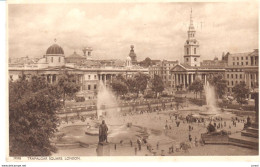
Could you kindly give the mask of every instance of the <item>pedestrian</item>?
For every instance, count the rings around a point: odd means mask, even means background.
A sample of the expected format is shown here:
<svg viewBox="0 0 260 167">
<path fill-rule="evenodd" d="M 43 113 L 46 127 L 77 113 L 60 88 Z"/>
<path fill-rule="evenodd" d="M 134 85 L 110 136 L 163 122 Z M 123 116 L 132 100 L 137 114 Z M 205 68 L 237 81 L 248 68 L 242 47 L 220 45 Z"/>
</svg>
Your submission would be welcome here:
<svg viewBox="0 0 260 167">
<path fill-rule="evenodd" d="M 171 151 L 173 154 L 174 152 L 174 148 L 172 144 Z"/>
<path fill-rule="evenodd" d="M 115 151 L 117 148 L 116 143 L 114 146 Z"/>
<path fill-rule="evenodd" d="M 198 145 L 198 141 L 196 136 L 195 138 L 195 145 L 197 148 Z"/>
<path fill-rule="evenodd" d="M 130 140 L 130 144 L 132 148 L 133 145 L 132 140 Z"/>
<path fill-rule="evenodd" d="M 189 140 L 191 143 L 192 139 L 192 138 L 190 134 L 189 135 Z"/>
<path fill-rule="evenodd" d="M 135 147 L 135 155 L 137 155 L 137 147 Z"/>
<path fill-rule="evenodd" d="M 159 148 L 159 142 L 157 142 L 157 151 Z"/>
</svg>

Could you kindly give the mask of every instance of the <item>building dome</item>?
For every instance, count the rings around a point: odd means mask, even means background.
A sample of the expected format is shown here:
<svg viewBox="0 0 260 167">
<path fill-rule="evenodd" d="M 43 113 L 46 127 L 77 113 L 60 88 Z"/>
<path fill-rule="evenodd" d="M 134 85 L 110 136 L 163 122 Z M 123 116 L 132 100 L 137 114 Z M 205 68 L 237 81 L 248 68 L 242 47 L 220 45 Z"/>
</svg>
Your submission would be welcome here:
<svg viewBox="0 0 260 167">
<path fill-rule="evenodd" d="M 49 55 L 56 54 L 64 54 L 63 48 L 56 44 L 51 45 L 48 49 L 47 48 L 46 54 L 51 54 Z"/>
</svg>

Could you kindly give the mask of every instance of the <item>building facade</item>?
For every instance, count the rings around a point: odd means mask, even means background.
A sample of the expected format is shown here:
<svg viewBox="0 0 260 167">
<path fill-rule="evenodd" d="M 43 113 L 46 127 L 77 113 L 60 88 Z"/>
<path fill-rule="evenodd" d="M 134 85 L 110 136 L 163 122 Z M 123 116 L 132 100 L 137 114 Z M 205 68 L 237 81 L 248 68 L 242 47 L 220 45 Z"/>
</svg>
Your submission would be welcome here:
<svg viewBox="0 0 260 167">
<path fill-rule="evenodd" d="M 158 63 L 149 67 L 149 74 L 151 78 L 153 78 L 155 74 L 156 75 L 160 76 L 162 79 L 165 87 L 168 88 L 172 88 L 174 84 L 175 80 L 174 76 L 171 75 L 171 70 L 177 63 L 178 65 L 178 61 L 173 61 L 163 60 L 159 62 L 156 62 Z"/>
<path fill-rule="evenodd" d="M 208 80 L 210 78 L 214 75 L 223 75 L 223 79 L 224 78 L 225 68 L 225 63 L 217 60 L 211 60 L 200 62 L 199 43 L 195 37 L 196 32 L 193 23 L 192 12 L 191 10 L 190 19 L 190 24 L 187 33 L 188 37 L 184 45 L 184 61 L 183 63 L 179 63 L 173 67 L 170 71 L 171 71 L 171 78 L 174 78 L 173 85 L 174 88 L 177 88 L 186 89 L 192 84 L 195 79 L 201 79 L 205 84 Z"/>
<path fill-rule="evenodd" d="M 131 77 L 137 73 L 140 72 L 148 74 L 148 69 L 137 66 L 131 66 L 131 64 L 121 63 L 115 62 L 114 60 L 112 64 L 110 60 L 111 65 L 107 64 L 102 64 L 102 61 L 108 62 L 105 60 L 89 60 L 89 59 L 79 55 L 75 52 L 66 58 L 64 53 L 63 48 L 56 44 L 52 44 L 47 50 L 45 55 L 35 63 L 9 63 L 9 79 L 13 81 L 19 79 L 22 75 L 26 75 L 29 79 L 33 75 L 40 75 L 44 76 L 49 83 L 54 83 L 58 81 L 59 76 L 65 73 L 72 74 L 76 76 L 77 82 L 80 86 L 80 90 L 77 94 L 89 99 L 95 99 L 96 97 L 100 82 L 102 82 L 107 85 L 112 82 L 112 78 L 120 74 L 127 78 Z M 126 62 L 128 62 L 130 58 L 128 56 Z M 115 64 L 121 64 L 117 66 Z"/>
<path fill-rule="evenodd" d="M 252 52 L 240 53 L 229 53 L 227 54 L 228 58 L 228 66 L 226 67 L 225 76 L 226 81 L 227 79 L 228 93 L 232 95 L 232 90 L 235 85 L 241 82 L 245 82 L 246 85 L 250 92 L 255 92 L 258 88 L 258 49 L 256 49 Z"/>
</svg>

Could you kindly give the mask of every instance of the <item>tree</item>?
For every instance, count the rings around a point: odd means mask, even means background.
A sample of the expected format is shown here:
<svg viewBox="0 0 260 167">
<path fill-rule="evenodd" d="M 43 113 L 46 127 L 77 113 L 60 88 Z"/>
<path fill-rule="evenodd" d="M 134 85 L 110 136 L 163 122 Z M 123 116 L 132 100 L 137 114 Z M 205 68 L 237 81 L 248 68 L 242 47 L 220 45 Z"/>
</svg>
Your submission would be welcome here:
<svg viewBox="0 0 260 167">
<path fill-rule="evenodd" d="M 154 75 L 154 78 L 152 80 L 152 89 L 156 94 L 156 98 L 159 92 L 160 94 L 164 89 L 164 85 L 161 77 L 157 75 Z"/>
<path fill-rule="evenodd" d="M 203 86 L 203 82 L 201 80 L 197 79 L 189 86 L 189 91 L 195 92 L 194 93 L 197 99 L 197 94 L 202 92 L 204 88 Z"/>
<path fill-rule="evenodd" d="M 136 88 L 139 94 L 140 91 L 142 94 L 144 94 L 144 92 L 147 87 L 148 82 L 150 78 L 148 75 L 141 73 L 137 73 L 134 77 L 134 78 L 136 81 Z M 137 95 L 138 97 L 138 94 Z"/>
<path fill-rule="evenodd" d="M 126 80 L 126 85 L 128 86 L 128 90 L 132 93 L 136 93 L 136 97 L 138 97 L 139 92 L 144 93 L 145 89 L 147 88 L 148 82 L 150 78 L 148 75 L 141 73 L 137 73 L 137 74 L 133 76 L 133 77 Z"/>
<path fill-rule="evenodd" d="M 249 89 L 245 87 L 247 86 L 246 85 L 245 82 L 241 82 L 241 83 L 235 85 L 233 88 L 234 95 L 236 100 L 240 105 L 245 104 L 247 104 L 246 98 L 249 93 Z"/>
<path fill-rule="evenodd" d="M 121 74 L 120 74 L 116 76 L 115 79 L 120 81 L 126 83 L 126 81 L 125 77 Z"/>
<path fill-rule="evenodd" d="M 34 76 L 28 80 L 24 75 L 21 78 L 13 82 L 9 82 L 9 152 L 10 156 L 48 156 L 57 149 L 51 145 L 50 139 L 54 134 L 57 129 L 58 118 L 56 115 L 56 110 L 60 109 L 61 104 L 56 85 L 51 85 L 47 83 L 44 77 Z"/>
<path fill-rule="evenodd" d="M 214 86 L 216 94 L 218 98 L 223 98 L 221 97 L 225 94 L 227 87 L 227 81 L 223 79 L 223 76 L 221 75 L 218 75 L 214 76 L 210 79 L 209 80 L 210 84 Z"/>
<path fill-rule="evenodd" d="M 134 78 L 129 78 L 126 80 L 126 84 L 128 88 L 129 92 L 134 93 L 138 93 L 137 84 L 136 79 Z"/>
<path fill-rule="evenodd" d="M 140 66 L 147 68 L 148 67 L 151 65 L 152 65 L 152 60 L 148 57 L 146 58 L 144 58 L 146 59 L 140 62 Z"/>
<path fill-rule="evenodd" d="M 112 83 L 111 84 L 113 91 L 116 92 L 117 95 L 125 95 L 128 91 L 128 89 L 126 83 L 123 82 L 119 80 L 113 79 Z"/>
<path fill-rule="evenodd" d="M 58 80 L 57 85 L 59 91 L 62 96 L 63 101 L 63 105 L 65 108 L 65 101 L 67 96 L 73 97 L 71 96 L 73 96 L 80 90 L 80 86 L 79 85 L 76 81 L 76 76 L 71 74 L 65 73 L 63 75 L 59 76 Z"/>
</svg>

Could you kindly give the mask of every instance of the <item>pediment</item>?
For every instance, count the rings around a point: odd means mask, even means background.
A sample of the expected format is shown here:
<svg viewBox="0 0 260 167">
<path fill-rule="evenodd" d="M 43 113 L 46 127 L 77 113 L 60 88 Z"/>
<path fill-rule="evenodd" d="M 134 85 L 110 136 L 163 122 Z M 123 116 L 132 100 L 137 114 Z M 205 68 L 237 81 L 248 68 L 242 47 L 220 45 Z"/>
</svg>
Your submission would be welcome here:
<svg viewBox="0 0 260 167">
<path fill-rule="evenodd" d="M 184 72 L 188 70 L 184 67 L 180 65 L 178 65 L 174 66 L 171 70 L 173 72 Z"/>
</svg>

